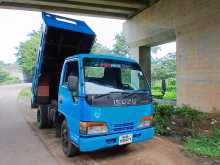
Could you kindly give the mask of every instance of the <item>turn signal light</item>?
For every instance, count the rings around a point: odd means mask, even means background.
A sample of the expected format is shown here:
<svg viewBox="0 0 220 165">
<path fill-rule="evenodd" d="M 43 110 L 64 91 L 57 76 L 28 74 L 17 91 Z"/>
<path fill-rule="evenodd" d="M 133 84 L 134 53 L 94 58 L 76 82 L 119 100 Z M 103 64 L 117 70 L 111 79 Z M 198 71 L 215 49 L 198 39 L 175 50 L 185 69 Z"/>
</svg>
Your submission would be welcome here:
<svg viewBox="0 0 220 165">
<path fill-rule="evenodd" d="M 107 133 L 108 130 L 106 124 L 102 122 L 80 122 L 80 134 L 87 135 L 98 134 L 102 134 Z"/>
<path fill-rule="evenodd" d="M 147 117 L 143 117 L 140 122 L 139 128 L 148 127 L 150 127 L 152 125 L 153 117 L 154 116 L 145 116 Z"/>
</svg>

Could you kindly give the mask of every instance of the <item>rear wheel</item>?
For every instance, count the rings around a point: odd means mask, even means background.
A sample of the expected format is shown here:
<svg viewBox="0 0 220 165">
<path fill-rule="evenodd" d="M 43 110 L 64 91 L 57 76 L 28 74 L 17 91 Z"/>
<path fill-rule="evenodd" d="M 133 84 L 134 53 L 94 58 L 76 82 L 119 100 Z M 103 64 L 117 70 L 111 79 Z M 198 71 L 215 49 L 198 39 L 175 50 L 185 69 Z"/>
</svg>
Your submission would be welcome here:
<svg viewBox="0 0 220 165">
<path fill-rule="evenodd" d="M 47 120 L 48 116 L 48 106 L 46 105 L 41 105 L 38 107 L 37 114 L 37 122 L 38 128 L 42 129 L 47 127 L 48 118 Z"/>
<path fill-rule="evenodd" d="M 65 120 L 64 120 L 61 127 L 61 134 L 62 146 L 64 154 L 68 157 L 71 157 L 77 155 L 79 152 L 78 148 L 74 146 L 71 142 L 69 138 L 69 134 L 67 125 Z"/>
</svg>

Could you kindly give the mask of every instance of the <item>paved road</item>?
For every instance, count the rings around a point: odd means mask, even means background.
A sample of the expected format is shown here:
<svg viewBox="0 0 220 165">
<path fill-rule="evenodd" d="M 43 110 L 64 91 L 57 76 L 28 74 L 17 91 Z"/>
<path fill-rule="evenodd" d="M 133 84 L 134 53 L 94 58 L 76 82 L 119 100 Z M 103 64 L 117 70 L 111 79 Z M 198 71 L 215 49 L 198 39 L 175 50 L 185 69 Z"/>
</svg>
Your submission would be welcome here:
<svg viewBox="0 0 220 165">
<path fill-rule="evenodd" d="M 88 153 L 81 154 L 73 158 L 66 158 L 63 153 L 61 148 L 60 139 L 55 137 L 55 133 L 53 129 L 49 129 L 39 130 L 36 125 L 36 110 L 30 110 L 29 101 L 19 103 L 16 100 L 17 95 L 22 86 L 22 85 L 18 86 L 8 86 L 0 87 L 0 160 L 0 165 L 36 165 L 52 164 L 69 165 L 122 165 L 120 164 L 132 165 L 136 164 L 141 165 L 194 165 L 195 163 L 184 155 L 179 146 L 165 139 L 157 137 L 153 140 L 137 144 L 133 144 L 126 149 L 111 149 Z"/>
<path fill-rule="evenodd" d="M 0 89 L 0 165 L 37 165 L 41 164 L 42 165 L 54 165 L 58 164 L 55 159 L 50 153 L 45 146 L 35 134 L 26 122 L 23 116 L 17 107 L 18 105 L 16 100 L 19 90 L 25 86 L 23 85 L 16 85 L 12 86 L 1 86 Z"/>
</svg>

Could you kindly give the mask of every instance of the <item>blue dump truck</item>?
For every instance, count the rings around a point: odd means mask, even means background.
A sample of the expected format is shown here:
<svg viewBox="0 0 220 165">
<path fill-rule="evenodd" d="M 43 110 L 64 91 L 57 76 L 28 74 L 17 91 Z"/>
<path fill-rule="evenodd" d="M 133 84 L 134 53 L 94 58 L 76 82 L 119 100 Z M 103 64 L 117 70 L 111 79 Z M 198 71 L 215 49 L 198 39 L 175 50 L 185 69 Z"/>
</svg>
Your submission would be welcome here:
<svg viewBox="0 0 220 165">
<path fill-rule="evenodd" d="M 87 24 L 82 21 L 67 18 L 47 13 L 42 13 L 44 23 L 43 24 L 41 40 L 36 61 L 36 66 L 32 86 L 32 95 L 31 104 L 32 108 L 37 108 L 37 121 L 39 129 L 55 127 L 57 136 L 61 137 L 63 150 L 66 156 L 73 156 L 80 152 L 94 151 L 99 149 L 117 146 L 126 146 L 131 143 L 141 142 L 147 140 L 152 139 L 154 135 L 154 128 L 152 127 L 153 113 L 152 100 L 150 90 L 144 75 L 140 67 L 135 61 L 121 56 L 113 55 L 103 55 L 89 54 L 95 39 L 95 33 L 91 30 Z"/>
</svg>

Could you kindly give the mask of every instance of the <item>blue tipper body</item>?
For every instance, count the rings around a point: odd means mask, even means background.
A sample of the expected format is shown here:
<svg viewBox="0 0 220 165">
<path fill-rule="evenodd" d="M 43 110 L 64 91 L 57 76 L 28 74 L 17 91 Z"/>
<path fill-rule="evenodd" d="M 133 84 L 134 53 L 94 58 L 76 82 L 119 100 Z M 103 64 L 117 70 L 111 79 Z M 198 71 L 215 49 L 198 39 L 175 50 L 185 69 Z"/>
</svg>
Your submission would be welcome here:
<svg viewBox="0 0 220 165">
<path fill-rule="evenodd" d="M 44 59 L 53 53 L 55 53 L 51 49 L 49 44 L 46 43 L 52 40 L 56 37 L 58 31 L 68 32 L 66 33 L 71 34 L 75 37 L 71 37 L 71 44 L 74 46 L 79 45 L 82 39 L 88 41 L 84 43 L 81 44 L 86 44 L 85 46 L 81 46 L 80 49 L 73 51 L 68 52 L 68 54 L 62 54 L 59 56 L 63 57 L 59 60 L 64 63 L 65 58 L 75 54 L 82 53 L 89 53 L 95 40 L 96 35 L 95 34 L 89 26 L 84 22 L 79 20 L 73 19 L 68 18 L 44 12 L 42 12 L 43 23 L 42 28 L 41 39 L 39 48 L 37 54 L 36 65 L 32 83 L 32 103 L 37 103 L 37 94 L 39 79 L 41 75 L 45 72 L 43 66 L 48 65 L 48 61 Z M 63 36 L 67 38 L 71 36 L 65 36 L 65 34 Z M 55 28 L 57 31 L 54 31 Z"/>
<path fill-rule="evenodd" d="M 145 104 L 139 105 L 113 106 L 90 106 L 86 100 L 84 73 L 83 62 L 85 58 L 94 59 L 92 58 L 98 59 L 113 60 L 123 62 L 136 63 L 135 61 L 121 56 L 113 55 L 107 55 L 89 54 L 95 39 L 95 33 L 89 28 L 87 24 L 82 21 L 66 18 L 46 13 L 42 13 L 44 22 L 42 37 L 38 53 L 32 88 L 32 103 L 37 105 L 44 104 L 49 104 L 52 99 L 58 100 L 58 112 L 65 117 L 69 132 L 69 137 L 74 145 L 78 147 L 80 151 L 92 151 L 119 145 L 119 138 L 123 135 L 132 135 L 132 143 L 140 142 L 154 138 L 154 127 L 146 127 L 140 128 L 140 123 L 143 117 L 149 116 L 153 116 L 154 112 L 151 101 Z M 78 88 L 79 90 L 77 102 L 73 102 L 73 98 L 72 94 L 64 83 L 67 70 L 67 64 L 76 61 L 78 62 L 79 74 L 79 83 Z M 91 122 L 105 122 L 109 132 L 103 134 L 85 135 L 80 133 L 80 121 Z M 56 72 L 56 68 L 58 70 L 57 74 L 59 77 L 59 81 L 53 79 L 54 77 L 51 78 L 49 92 L 49 96 L 43 99 L 38 94 L 38 89 L 42 76 Z M 74 35 L 67 40 L 61 40 L 56 47 L 51 46 L 57 40 L 56 36 L 60 29 L 63 32 L 59 34 L 59 38 L 66 37 L 72 34 Z M 68 45 L 72 45 L 71 50 L 67 49 Z M 58 53 L 54 52 L 55 48 L 61 52 Z M 57 81 L 56 86 L 51 85 Z M 68 42 L 65 46 L 61 44 Z M 64 49 L 59 50 L 59 46 Z M 52 90 L 56 87 L 55 92 Z M 69 35 L 65 35 L 67 31 Z M 59 58 L 61 62 L 57 62 Z"/>
</svg>

